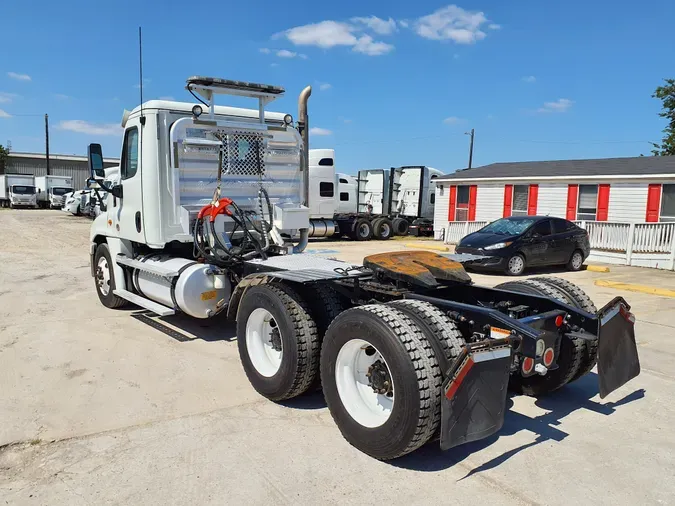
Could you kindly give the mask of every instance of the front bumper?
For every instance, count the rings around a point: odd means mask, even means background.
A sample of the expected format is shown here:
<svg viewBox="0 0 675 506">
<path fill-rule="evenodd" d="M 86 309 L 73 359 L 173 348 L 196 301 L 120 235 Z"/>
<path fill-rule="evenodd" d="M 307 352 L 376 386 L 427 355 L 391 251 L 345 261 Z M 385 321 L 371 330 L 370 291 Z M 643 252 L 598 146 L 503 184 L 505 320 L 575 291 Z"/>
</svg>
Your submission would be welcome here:
<svg viewBox="0 0 675 506">
<path fill-rule="evenodd" d="M 469 266 L 477 269 L 496 270 L 500 270 L 504 268 L 506 264 L 506 259 L 499 256 L 490 256 L 492 252 L 474 248 L 466 248 L 459 247 L 454 250 L 459 254 L 468 254 L 483 257 L 470 263 Z"/>
</svg>

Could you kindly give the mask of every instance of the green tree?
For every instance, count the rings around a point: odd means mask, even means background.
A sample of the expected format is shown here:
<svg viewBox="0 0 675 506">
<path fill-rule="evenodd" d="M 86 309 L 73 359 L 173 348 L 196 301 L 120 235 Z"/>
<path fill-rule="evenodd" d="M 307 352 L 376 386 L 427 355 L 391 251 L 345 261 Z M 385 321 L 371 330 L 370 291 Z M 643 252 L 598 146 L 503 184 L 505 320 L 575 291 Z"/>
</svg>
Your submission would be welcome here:
<svg viewBox="0 0 675 506">
<path fill-rule="evenodd" d="M 663 130 L 664 136 L 661 144 L 652 143 L 654 148 L 651 152 L 656 156 L 662 156 L 675 155 L 675 79 L 664 79 L 665 84 L 656 88 L 652 98 L 656 98 L 662 101 L 662 110 L 659 114 L 660 117 L 667 119 L 668 123 L 665 129 Z"/>
<path fill-rule="evenodd" d="M 9 149 L 4 147 L 0 143 L 0 171 L 3 173 L 9 157 Z"/>
</svg>

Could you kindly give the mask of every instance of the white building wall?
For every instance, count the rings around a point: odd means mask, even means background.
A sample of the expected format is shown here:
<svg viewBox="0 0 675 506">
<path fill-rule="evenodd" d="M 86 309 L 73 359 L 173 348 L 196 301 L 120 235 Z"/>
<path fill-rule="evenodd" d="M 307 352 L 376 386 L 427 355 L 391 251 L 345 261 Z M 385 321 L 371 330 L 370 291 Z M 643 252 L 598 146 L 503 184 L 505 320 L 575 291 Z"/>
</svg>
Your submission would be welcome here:
<svg viewBox="0 0 675 506">
<path fill-rule="evenodd" d="M 477 186 L 476 205 L 476 221 L 485 221 L 490 222 L 502 218 L 503 214 L 504 198 L 504 184 L 479 184 Z"/>
<path fill-rule="evenodd" d="M 568 184 L 564 183 L 540 183 L 538 188 L 537 209 L 537 214 L 543 216 L 552 216 L 566 218 L 566 212 L 568 189 Z"/>
<path fill-rule="evenodd" d="M 609 200 L 608 221 L 623 222 L 644 222 L 646 218 L 646 214 L 648 193 L 648 182 L 635 182 L 631 183 L 611 182 Z"/>
<path fill-rule="evenodd" d="M 449 200 L 449 185 L 441 183 L 436 185 L 435 194 L 434 219 L 434 234 L 436 238 L 440 238 L 441 230 L 447 227 L 448 220 Z"/>
</svg>

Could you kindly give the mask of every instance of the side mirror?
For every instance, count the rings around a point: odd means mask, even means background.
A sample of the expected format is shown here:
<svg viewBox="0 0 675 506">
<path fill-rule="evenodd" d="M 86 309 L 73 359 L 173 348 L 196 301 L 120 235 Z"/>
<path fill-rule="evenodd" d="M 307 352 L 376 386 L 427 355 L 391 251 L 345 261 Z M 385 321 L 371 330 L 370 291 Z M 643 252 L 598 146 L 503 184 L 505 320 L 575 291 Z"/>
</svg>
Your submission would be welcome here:
<svg viewBox="0 0 675 506">
<path fill-rule="evenodd" d="M 114 185 L 110 190 L 111 194 L 116 198 L 122 199 L 123 197 L 123 186 L 121 185 Z"/>
<path fill-rule="evenodd" d="M 91 177 L 97 179 L 105 179 L 105 174 L 103 162 L 102 149 L 100 144 L 90 144 L 88 147 L 88 161 Z"/>
</svg>

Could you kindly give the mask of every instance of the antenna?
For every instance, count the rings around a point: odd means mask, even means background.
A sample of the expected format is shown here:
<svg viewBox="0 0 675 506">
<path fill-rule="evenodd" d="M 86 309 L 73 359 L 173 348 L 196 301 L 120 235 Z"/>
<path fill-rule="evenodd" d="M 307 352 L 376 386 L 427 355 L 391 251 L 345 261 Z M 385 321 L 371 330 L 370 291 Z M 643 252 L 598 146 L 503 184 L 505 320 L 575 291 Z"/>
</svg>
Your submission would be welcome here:
<svg viewBox="0 0 675 506">
<path fill-rule="evenodd" d="M 142 33 L 140 25 L 138 34 L 139 38 L 139 74 L 140 82 L 139 80 L 140 96 L 140 114 L 141 112 L 140 119 L 141 125 L 145 125 L 145 118 L 143 114 L 143 75 L 142 52 Z"/>
</svg>

